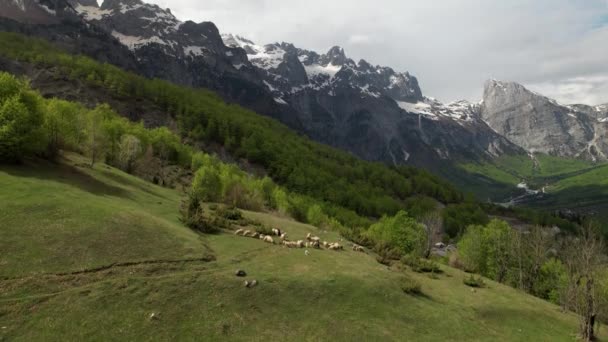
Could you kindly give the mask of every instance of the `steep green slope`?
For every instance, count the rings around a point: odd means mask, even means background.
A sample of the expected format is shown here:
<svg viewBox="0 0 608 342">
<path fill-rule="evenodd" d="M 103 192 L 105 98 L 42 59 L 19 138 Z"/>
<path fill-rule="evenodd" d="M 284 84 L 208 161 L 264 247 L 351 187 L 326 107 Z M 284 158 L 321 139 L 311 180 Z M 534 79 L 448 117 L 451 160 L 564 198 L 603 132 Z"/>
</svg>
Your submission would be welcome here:
<svg viewBox="0 0 608 342">
<path fill-rule="evenodd" d="M 505 155 L 495 159 L 491 162 L 486 161 L 477 163 L 466 163 L 458 165 L 462 172 L 467 173 L 461 177 L 463 185 L 469 183 L 474 192 L 489 196 L 496 201 L 516 193 L 515 185 L 524 182 L 533 187 L 541 187 L 579 174 L 593 169 L 599 165 L 583 160 L 563 158 L 540 154 L 536 154 L 532 157 L 520 155 L 516 156 Z M 479 185 L 481 183 L 488 184 L 487 189 Z"/>
<path fill-rule="evenodd" d="M 608 208 L 608 165 L 601 165 L 588 170 L 577 172 L 571 176 L 561 179 L 556 179 L 554 183 L 547 187 L 547 196 L 544 198 L 531 204 L 538 207 L 557 209 L 567 209 L 574 210 L 597 217 L 603 222 L 608 222 L 608 213 L 605 208 Z"/>
<path fill-rule="evenodd" d="M 342 252 L 314 249 L 307 257 L 302 249 L 289 249 L 226 233 L 205 236 L 195 234 L 177 222 L 180 194 L 147 183 L 102 164 L 92 169 L 81 167 L 82 159 L 72 155 L 58 165 L 38 162 L 20 166 L 0 166 L 2 224 L 0 233 L 0 340 L 23 341 L 61 340 L 289 340 L 406 340 L 427 341 L 448 340 L 571 341 L 576 330 L 576 317 L 561 312 L 558 307 L 505 286 L 488 281 L 489 287 L 474 292 L 462 284 L 465 273 L 448 268 L 436 279 L 395 268 L 390 269 L 376 262 L 373 255 L 346 250 Z M 285 230 L 292 240 L 311 232 L 329 241 L 338 241 L 339 235 L 266 213 L 244 212 L 248 217 Z M 405 276 L 421 283 L 423 296 L 404 294 L 399 285 Z M 234 276 L 235 269 L 243 269 L 260 284 L 251 290 L 243 286 L 243 279 Z M 69 273 L 95 267 L 86 273 Z"/>
<path fill-rule="evenodd" d="M 180 225 L 176 209 L 181 201 L 179 195 L 173 191 L 153 186 L 145 182 L 103 165 L 96 165 L 94 169 L 88 168 L 88 160 L 71 154 L 69 159 L 58 165 L 42 161 L 30 162 L 26 165 L 0 167 L 0 221 L 2 225 L 0 232 L 0 278 L 42 273 L 71 272 L 99 267 L 121 262 L 136 262 L 158 260 L 191 259 L 211 258 L 208 248 L 198 235 Z"/>
</svg>

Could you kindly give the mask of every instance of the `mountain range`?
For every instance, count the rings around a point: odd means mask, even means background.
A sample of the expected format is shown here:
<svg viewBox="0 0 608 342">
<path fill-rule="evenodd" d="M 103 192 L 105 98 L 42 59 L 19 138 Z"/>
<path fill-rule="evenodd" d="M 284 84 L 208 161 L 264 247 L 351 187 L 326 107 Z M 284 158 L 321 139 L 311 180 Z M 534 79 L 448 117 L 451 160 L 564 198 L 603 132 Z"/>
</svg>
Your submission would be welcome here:
<svg viewBox="0 0 608 342">
<path fill-rule="evenodd" d="M 481 101 L 473 103 L 466 101 L 444 103 L 423 94 L 417 78 L 409 73 L 350 59 L 342 48 L 336 46 L 323 53 L 301 49 L 290 43 L 259 45 L 241 36 L 221 33 L 212 22 L 179 21 L 169 10 L 137 0 L 105 0 L 100 7 L 95 0 L 5 0 L 0 5 L 0 29 L 25 33 L 47 39 L 72 52 L 81 53 L 152 78 L 164 79 L 183 85 L 212 89 L 225 99 L 277 120 L 317 141 L 346 150 L 364 159 L 396 165 L 407 164 L 437 169 L 446 163 L 486 160 L 504 155 L 544 153 L 557 156 L 602 161 L 608 160 L 608 106 L 564 105 L 527 89 L 521 84 L 491 80 L 486 83 Z"/>
</svg>

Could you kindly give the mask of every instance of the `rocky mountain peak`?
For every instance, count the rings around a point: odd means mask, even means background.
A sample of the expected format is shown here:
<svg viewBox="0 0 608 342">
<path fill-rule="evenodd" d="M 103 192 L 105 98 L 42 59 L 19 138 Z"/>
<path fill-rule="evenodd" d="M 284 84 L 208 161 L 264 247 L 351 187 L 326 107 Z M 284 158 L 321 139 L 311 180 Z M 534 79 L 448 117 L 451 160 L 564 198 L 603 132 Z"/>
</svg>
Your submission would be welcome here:
<svg viewBox="0 0 608 342">
<path fill-rule="evenodd" d="M 9 18 L 18 22 L 33 24 L 57 24 L 63 19 L 77 19 L 75 12 L 71 4 L 66 0 L 4 0 L 0 2 L 0 17 Z"/>
<path fill-rule="evenodd" d="M 143 1 L 139 0 L 104 0 L 101 6 L 102 9 L 126 9 L 130 7 L 141 6 L 145 5 Z M 155 6 L 157 5 L 147 4 L 150 6 Z"/>
<path fill-rule="evenodd" d="M 99 4 L 98 4 L 97 0 L 69 0 L 69 3 L 73 6 L 75 7 L 79 5 L 82 6 L 99 8 Z"/>
<path fill-rule="evenodd" d="M 514 82 L 503 82 L 495 80 L 490 80 L 485 83 L 483 103 L 481 107 L 482 118 L 496 131 L 521 147 L 531 152 L 537 152 L 566 157 L 581 157 L 593 160 L 606 160 L 608 155 L 608 145 L 603 142 L 608 134 L 608 119 L 593 107 L 584 105 L 573 105 L 565 106 L 552 99 L 529 90 L 522 85 Z"/>
<path fill-rule="evenodd" d="M 330 48 L 328 52 L 325 55 L 321 56 L 320 62 L 325 65 L 330 64 L 338 66 L 341 66 L 347 63 L 348 60 L 345 53 L 344 49 L 338 46 L 333 46 L 335 47 Z"/>
</svg>

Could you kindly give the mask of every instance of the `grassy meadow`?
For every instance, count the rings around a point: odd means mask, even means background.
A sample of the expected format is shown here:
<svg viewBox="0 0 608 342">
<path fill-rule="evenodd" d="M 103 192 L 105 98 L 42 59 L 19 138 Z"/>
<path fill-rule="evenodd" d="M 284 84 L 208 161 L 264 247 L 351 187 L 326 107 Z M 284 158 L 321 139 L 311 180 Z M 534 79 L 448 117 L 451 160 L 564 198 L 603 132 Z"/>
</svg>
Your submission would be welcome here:
<svg viewBox="0 0 608 342">
<path fill-rule="evenodd" d="M 562 312 L 559 307 L 503 285 L 487 280 L 488 287 L 473 291 L 462 283 L 467 274 L 448 267 L 434 277 L 378 263 L 372 253 L 353 252 L 345 240 L 346 251 L 311 250 L 308 256 L 303 249 L 290 249 L 226 232 L 213 235 L 201 235 L 181 225 L 177 217 L 182 194 L 150 184 L 103 164 L 88 168 L 86 160 L 76 155 L 69 155 L 58 164 L 36 161 L 17 166 L 0 166 L 0 341 L 174 341 L 314 341 L 325 340 L 348 341 L 574 341 L 578 321 L 574 315 Z M 328 241 L 341 241 L 338 234 L 294 221 L 277 214 L 242 211 L 246 217 L 286 231 L 290 240 L 300 239 L 310 232 Z M 400 287 L 404 279 L 413 279 L 421 285 L 422 295 L 405 294 Z M 259 285 L 253 288 L 243 287 L 244 279 L 258 281 Z M 249 274 L 244 278 L 234 276 L 238 268 Z"/>
</svg>

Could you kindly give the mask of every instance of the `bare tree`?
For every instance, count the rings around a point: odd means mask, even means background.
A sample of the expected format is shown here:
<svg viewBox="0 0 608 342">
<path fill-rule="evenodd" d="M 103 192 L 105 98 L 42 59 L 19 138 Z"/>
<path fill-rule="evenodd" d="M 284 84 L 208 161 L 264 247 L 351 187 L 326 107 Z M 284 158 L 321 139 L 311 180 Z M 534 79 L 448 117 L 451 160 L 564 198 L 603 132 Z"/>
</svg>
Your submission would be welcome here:
<svg viewBox="0 0 608 342">
<path fill-rule="evenodd" d="M 441 215 L 438 211 L 433 211 L 423 217 L 420 221 L 425 227 L 426 232 L 427 236 L 427 244 L 426 249 L 424 253 L 424 257 L 427 258 L 429 257 L 434 242 L 437 241 L 437 236 L 441 234 L 443 230 L 443 221 Z"/>
<path fill-rule="evenodd" d="M 567 307 L 575 311 L 579 317 L 580 338 L 585 341 L 590 341 L 594 340 L 595 336 L 594 328 L 601 303 L 598 293 L 600 289 L 599 278 L 599 273 L 605 261 L 604 250 L 604 241 L 598 231 L 597 227 L 589 223 L 583 228 L 578 236 L 569 240 L 565 248 L 566 255 L 564 259 L 568 274 L 569 282 L 565 299 L 569 302 L 565 303 Z"/>
</svg>

